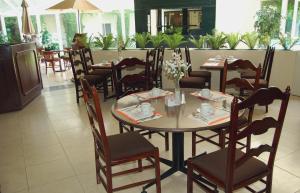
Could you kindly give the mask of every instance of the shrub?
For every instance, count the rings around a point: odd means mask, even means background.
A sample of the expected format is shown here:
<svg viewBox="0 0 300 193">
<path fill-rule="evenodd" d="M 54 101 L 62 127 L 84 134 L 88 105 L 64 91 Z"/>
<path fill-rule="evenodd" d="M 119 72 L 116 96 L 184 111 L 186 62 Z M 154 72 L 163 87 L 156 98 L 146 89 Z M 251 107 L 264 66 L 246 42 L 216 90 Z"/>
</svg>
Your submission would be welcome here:
<svg viewBox="0 0 300 193">
<path fill-rule="evenodd" d="M 215 30 L 214 29 L 212 35 L 207 35 L 207 39 L 208 43 L 212 49 L 216 49 L 215 50 L 225 47 L 226 39 L 226 37 L 224 33 L 222 32 L 218 32 Z"/>
<path fill-rule="evenodd" d="M 114 42 L 114 38 L 112 34 L 108 34 L 107 36 L 103 36 L 103 35 L 99 33 L 99 36 L 94 37 L 94 45 L 95 47 L 99 47 L 103 49 L 103 50 L 107 50 L 112 46 Z"/>
<path fill-rule="evenodd" d="M 137 46 L 141 48 L 141 49 L 145 49 L 146 45 L 149 43 L 150 39 L 150 34 L 145 32 L 143 33 L 138 33 L 136 34 L 134 39 L 135 39 Z"/>
<path fill-rule="evenodd" d="M 196 48 L 200 49 L 204 47 L 204 43 L 205 45 L 207 38 L 206 40 L 206 36 L 201 36 L 200 34 L 199 38 L 195 38 L 194 36 L 190 36 L 189 41 L 190 39 L 190 41 Z"/>
<path fill-rule="evenodd" d="M 151 41 L 154 48 L 157 48 L 163 43 L 164 39 L 163 35 L 160 31 L 156 36 L 150 36 L 150 41 Z"/>
<path fill-rule="evenodd" d="M 230 49 L 234 50 L 234 48 L 235 50 L 237 46 L 241 40 L 241 37 L 239 33 L 229 33 L 231 34 L 227 34 L 226 37 L 226 41 Z"/>
<path fill-rule="evenodd" d="M 250 33 L 249 32 L 245 33 L 242 37 L 242 42 L 244 42 L 251 50 L 254 49 L 258 41 L 258 34 L 256 32 L 252 32 Z"/>
<path fill-rule="evenodd" d="M 284 49 L 285 50 L 291 50 L 291 48 L 297 44 L 297 42 L 298 44 L 300 40 L 299 38 L 293 39 L 289 33 L 285 34 L 280 33 L 279 37 L 280 43 Z"/>
<path fill-rule="evenodd" d="M 164 41 L 168 46 L 171 49 L 175 49 L 181 45 L 182 44 L 186 42 L 185 40 L 184 42 L 184 36 L 178 33 L 175 33 L 171 35 L 164 34 Z"/>
</svg>

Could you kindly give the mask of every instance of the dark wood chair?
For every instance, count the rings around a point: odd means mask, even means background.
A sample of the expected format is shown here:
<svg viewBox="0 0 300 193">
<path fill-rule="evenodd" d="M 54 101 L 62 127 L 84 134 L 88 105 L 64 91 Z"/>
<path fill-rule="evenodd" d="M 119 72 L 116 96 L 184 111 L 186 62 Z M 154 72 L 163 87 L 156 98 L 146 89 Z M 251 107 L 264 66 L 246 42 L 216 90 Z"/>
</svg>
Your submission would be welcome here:
<svg viewBox="0 0 300 193">
<path fill-rule="evenodd" d="M 60 60 L 61 58 L 64 64 L 65 69 L 68 70 L 71 68 L 71 64 L 70 62 L 68 52 L 72 49 L 70 48 L 64 48 L 62 51 L 63 54 L 60 54 Z"/>
<path fill-rule="evenodd" d="M 116 98 L 119 99 L 130 94 L 141 91 L 145 91 L 150 90 L 153 86 L 153 81 L 150 74 L 151 63 L 147 62 L 150 60 L 150 52 L 152 51 L 147 51 L 147 57 L 146 62 L 136 58 L 126 58 L 121 61 L 117 64 L 112 63 L 113 75 L 113 79 L 115 87 Z M 124 76 L 122 76 L 122 71 L 125 71 L 127 69 L 136 66 L 143 66 L 145 74 L 127 74 Z M 165 148 L 168 152 L 169 148 L 169 136 L 167 132 L 164 133 L 156 132 L 165 139 Z M 121 123 L 119 123 L 120 134 L 124 132 L 124 130 L 131 132 L 135 130 L 133 127 L 129 127 Z M 150 139 L 153 132 L 138 130 L 143 135 L 148 135 Z"/>
<path fill-rule="evenodd" d="M 104 77 L 105 85 L 113 87 L 112 74 L 112 70 L 110 69 L 93 69 L 92 67 L 94 64 L 94 62 L 91 49 L 89 48 L 82 48 L 81 50 L 84 63 L 85 74 L 91 75 L 95 75 L 99 76 Z M 105 100 L 110 97 L 108 97 L 108 89 L 107 86 L 105 91 L 103 87 L 104 99 Z M 110 85 L 109 83 L 110 81 Z M 113 91 L 113 88 L 112 89 Z"/>
<path fill-rule="evenodd" d="M 275 53 L 275 48 L 270 46 L 268 46 L 265 56 L 262 71 L 261 76 L 259 80 L 259 85 L 258 83 L 259 88 L 267 88 L 269 87 L 269 83 L 272 69 L 274 55 Z M 249 82 L 253 84 L 255 82 L 255 78 L 254 77 L 252 73 L 251 75 L 251 72 L 246 73 L 242 74 L 242 78 L 245 78 L 249 80 Z M 268 112 L 268 106 L 266 106 L 266 112 Z"/>
<path fill-rule="evenodd" d="M 186 62 L 189 64 L 191 64 L 191 66 L 188 72 L 189 77 L 200 77 L 205 79 L 207 85 L 206 85 L 209 89 L 211 86 L 211 72 L 209 71 L 200 70 L 198 71 L 194 71 L 192 68 L 192 63 L 190 55 L 190 51 L 188 46 L 185 46 L 185 50 Z"/>
<path fill-rule="evenodd" d="M 107 90 L 107 86 L 105 83 L 105 77 L 99 76 L 100 75 L 95 75 L 85 74 L 85 70 L 83 58 L 82 53 L 80 50 L 70 50 L 69 53 L 69 58 L 71 65 L 74 80 L 76 95 L 76 102 L 79 103 L 80 96 L 81 98 L 82 96 L 82 89 L 80 83 L 80 79 L 83 78 L 84 78 L 89 81 L 90 84 L 97 86 L 97 88 L 105 87 L 104 88 L 104 90 Z M 104 95 L 106 94 L 105 92 Z"/>
<path fill-rule="evenodd" d="M 256 91 L 261 71 L 261 66 L 257 67 L 248 60 L 238 60 L 232 63 L 228 64 L 227 59 L 224 64 L 224 71 L 222 87 L 222 92 L 226 94 L 226 88 L 231 87 L 238 92 L 232 94 L 238 96 L 240 100 L 244 100 L 245 96 L 240 96 L 241 90 Z M 212 129 L 212 134 L 208 136 L 204 136 L 201 132 L 192 132 L 192 155 L 195 156 L 196 154 L 196 146 L 197 144 L 205 141 L 217 146 L 221 148 L 221 149 L 225 148 L 225 147 L 229 140 L 226 141 L 226 136 L 229 132 L 228 127 L 229 129 L 229 123 L 213 130 Z M 227 80 L 227 74 L 228 70 L 233 70 L 237 72 L 243 70 L 250 70 L 254 71 L 257 75 L 256 76 L 256 85 L 251 84 L 247 79 L 240 78 L 240 76 Z M 248 116 L 244 116 L 239 119 L 239 125 L 241 128 L 248 124 L 251 120 L 252 116 L 249 111 Z M 245 148 L 249 149 L 249 145 L 251 141 L 251 138 L 247 138 L 247 143 L 238 142 L 241 148 Z M 218 137 L 218 141 L 212 140 L 216 137 Z"/>
<path fill-rule="evenodd" d="M 152 75 L 155 87 L 160 88 L 164 87 L 163 86 L 162 79 L 162 71 L 164 59 L 164 51 L 165 51 L 164 47 L 161 47 L 157 49 L 155 64 L 154 68 L 152 72 Z"/>
<path fill-rule="evenodd" d="M 161 193 L 160 173 L 159 156 L 159 150 L 138 133 L 134 132 L 119 134 L 107 136 L 106 133 L 100 105 L 100 100 L 97 91 L 95 87 L 91 88 L 90 87 L 87 80 L 83 79 L 82 78 L 81 83 L 83 90 L 84 99 L 94 140 L 94 141 L 96 172 L 96 179 L 98 184 L 102 183 L 107 192 L 110 193 L 133 187 L 152 182 L 156 184 L 156 192 Z M 151 179 L 136 182 L 118 187 L 113 187 L 113 177 L 128 174 L 139 172 L 150 168 L 155 168 L 155 177 Z M 113 173 L 112 170 L 113 166 L 115 166 L 131 162 L 136 161 L 139 165 L 135 168 Z M 142 159 L 148 160 L 151 163 L 143 166 Z"/>
<path fill-rule="evenodd" d="M 48 68 L 52 68 L 54 74 L 56 72 L 55 67 L 58 66 L 60 67 L 61 69 L 61 61 L 59 57 L 59 53 L 58 52 L 50 51 L 42 51 L 42 59 L 40 60 L 44 61 L 46 69 L 46 75 L 48 70 Z M 58 62 L 58 65 L 57 64 Z"/>
<path fill-rule="evenodd" d="M 180 79 L 179 83 L 181 88 L 197 88 L 195 89 L 209 88 L 210 84 L 208 84 L 206 83 L 206 79 L 202 77 L 196 77 L 189 76 L 189 71 L 186 76 L 181 79 Z M 181 56 L 181 60 L 183 58 L 182 56 L 182 52 L 180 48 L 176 49 L 173 51 L 175 52 Z M 187 58 L 187 64 L 189 64 L 190 57 L 189 59 L 187 56 L 186 60 Z"/>
<path fill-rule="evenodd" d="M 206 192 L 217 192 L 216 187 L 210 187 L 198 180 L 198 175 L 200 175 L 212 183 L 225 190 L 225 193 L 231 193 L 235 190 L 245 187 L 251 192 L 257 192 L 248 185 L 250 185 L 258 181 L 265 183 L 266 187 L 258 192 L 265 192 L 270 193 L 272 189 L 272 179 L 274 162 L 277 149 L 288 104 L 290 93 L 290 88 L 288 87 L 284 93 L 277 88 L 272 87 L 268 88 L 263 88 L 256 91 L 247 99 L 241 102 L 238 102 L 238 98 L 234 98 L 231 108 L 231 118 L 229 139 L 229 144 L 228 148 L 219 150 L 205 155 L 192 158 L 188 160 L 188 168 L 187 193 L 193 193 L 193 182 L 195 182 Z M 271 104 L 275 100 L 280 100 L 281 104 L 280 109 L 278 114 L 278 118 L 266 117 L 260 120 L 255 120 L 244 129 L 240 131 L 238 122 L 239 112 L 247 109 L 253 112 L 255 105 L 263 106 Z M 238 149 L 237 148 L 237 142 L 240 140 L 253 135 L 255 136 L 263 134 L 270 130 L 274 131 L 273 139 L 271 145 L 265 144 L 249 149 L 246 153 Z M 265 152 L 270 153 L 266 163 L 256 158 Z"/>
</svg>

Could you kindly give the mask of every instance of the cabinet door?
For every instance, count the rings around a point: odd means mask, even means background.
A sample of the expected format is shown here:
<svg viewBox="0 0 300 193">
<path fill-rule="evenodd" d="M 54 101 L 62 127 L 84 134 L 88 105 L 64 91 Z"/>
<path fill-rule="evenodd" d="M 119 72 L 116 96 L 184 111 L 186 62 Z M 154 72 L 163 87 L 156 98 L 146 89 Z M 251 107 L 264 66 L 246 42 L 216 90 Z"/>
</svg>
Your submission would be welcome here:
<svg viewBox="0 0 300 193">
<path fill-rule="evenodd" d="M 41 80 L 36 57 L 36 51 L 32 49 L 27 49 L 29 50 L 20 51 L 16 53 L 15 58 L 16 70 L 19 81 L 19 86 L 20 84 L 22 94 L 25 96 L 29 94 L 36 88 L 40 86 L 41 82 Z"/>
</svg>

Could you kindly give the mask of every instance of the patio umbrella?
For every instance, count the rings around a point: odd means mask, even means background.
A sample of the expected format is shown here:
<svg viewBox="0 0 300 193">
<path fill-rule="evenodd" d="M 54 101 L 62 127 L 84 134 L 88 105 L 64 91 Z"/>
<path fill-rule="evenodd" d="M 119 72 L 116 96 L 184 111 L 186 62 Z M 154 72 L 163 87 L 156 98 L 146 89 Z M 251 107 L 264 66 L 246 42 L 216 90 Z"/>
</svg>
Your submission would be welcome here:
<svg viewBox="0 0 300 193">
<path fill-rule="evenodd" d="M 22 7 L 22 33 L 25 34 L 34 34 L 35 32 L 35 31 L 32 24 L 30 17 L 30 15 L 28 13 L 28 4 L 26 0 L 23 0 L 21 5 Z"/>
<path fill-rule="evenodd" d="M 78 19 L 77 17 L 78 22 L 78 26 L 79 34 L 81 30 L 80 19 L 80 11 L 85 11 L 100 10 L 100 9 L 88 1 L 86 0 L 65 0 L 47 9 L 50 10 L 59 10 L 70 9 L 74 9 L 78 11 Z"/>
</svg>

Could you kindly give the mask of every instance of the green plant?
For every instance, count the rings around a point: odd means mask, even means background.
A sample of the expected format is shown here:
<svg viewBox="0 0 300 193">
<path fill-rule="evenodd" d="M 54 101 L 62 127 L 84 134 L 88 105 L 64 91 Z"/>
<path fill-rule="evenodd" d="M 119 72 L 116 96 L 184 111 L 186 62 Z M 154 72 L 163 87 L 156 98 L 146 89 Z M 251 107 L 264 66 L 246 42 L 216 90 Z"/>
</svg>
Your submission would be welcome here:
<svg viewBox="0 0 300 193">
<path fill-rule="evenodd" d="M 164 42 L 168 45 L 170 49 L 175 49 L 181 45 L 182 44 L 186 42 L 185 40 L 184 42 L 184 36 L 178 33 L 175 33 L 171 35 L 164 34 Z"/>
<path fill-rule="evenodd" d="M 215 30 L 213 30 L 212 35 L 207 35 L 207 41 L 211 48 L 216 50 L 221 48 L 225 47 L 226 39 L 226 37 L 224 33 L 223 32 L 219 32 Z"/>
<path fill-rule="evenodd" d="M 237 46 L 241 40 L 241 37 L 239 33 L 229 33 L 231 34 L 227 34 L 226 37 L 226 41 L 230 49 L 234 50 L 234 48 L 235 50 Z"/>
<path fill-rule="evenodd" d="M 267 34 L 259 36 L 259 45 L 264 48 L 268 48 L 266 47 L 269 46 L 271 42 L 271 39 L 269 35 Z"/>
<path fill-rule="evenodd" d="M 114 38 L 112 34 L 108 34 L 107 36 L 103 36 L 103 35 L 99 33 L 99 36 L 94 37 L 94 43 L 95 47 L 99 47 L 103 49 L 103 50 L 107 50 L 112 46 L 114 42 Z"/>
<path fill-rule="evenodd" d="M 259 34 L 260 36 L 263 35 L 268 35 L 272 38 L 278 37 L 279 32 L 280 28 L 280 21 L 282 17 L 280 11 L 274 6 L 270 6 L 263 6 L 261 10 L 259 10 L 256 14 L 256 20 L 254 24 L 254 26 L 256 30 Z"/>
<path fill-rule="evenodd" d="M 163 42 L 164 41 L 164 37 L 162 33 L 160 32 L 155 36 L 150 36 L 150 41 L 151 41 L 154 48 L 158 48 Z"/>
<path fill-rule="evenodd" d="M 64 29 L 66 36 L 66 41 L 67 47 L 70 47 L 73 40 L 74 34 L 75 34 L 77 29 L 76 22 L 76 17 L 75 13 L 62 13 L 64 14 L 60 14 L 60 16 L 62 19 L 62 23 L 64 27 Z"/>
<path fill-rule="evenodd" d="M 5 36 L 3 32 L 0 32 L 0 44 L 4 44 L 8 42 L 8 39 L 6 35 Z"/>
<path fill-rule="evenodd" d="M 132 38 L 128 37 L 127 36 L 124 42 L 122 35 L 119 35 L 117 39 L 116 40 L 117 44 L 118 42 L 117 49 L 120 50 L 124 50 L 129 47 L 131 46 L 132 42 Z"/>
<path fill-rule="evenodd" d="M 136 41 L 137 46 L 141 48 L 141 49 L 145 49 L 146 45 L 149 43 L 150 39 L 150 34 L 145 32 L 141 33 L 136 33 L 134 40 Z"/>
<path fill-rule="evenodd" d="M 195 38 L 194 36 L 190 36 L 189 40 L 195 47 L 199 49 L 203 48 L 206 41 L 206 36 L 204 36 L 200 35 L 199 38 Z"/>
<path fill-rule="evenodd" d="M 279 38 L 280 43 L 284 49 L 285 50 L 291 50 L 291 48 L 297 44 L 298 42 L 299 44 L 300 39 L 298 38 L 292 38 L 290 34 L 289 33 L 285 34 L 280 33 Z"/>
<path fill-rule="evenodd" d="M 242 36 L 242 42 L 244 42 L 251 50 L 254 49 L 258 41 L 258 34 L 255 32 L 248 32 L 243 35 Z"/>
</svg>

